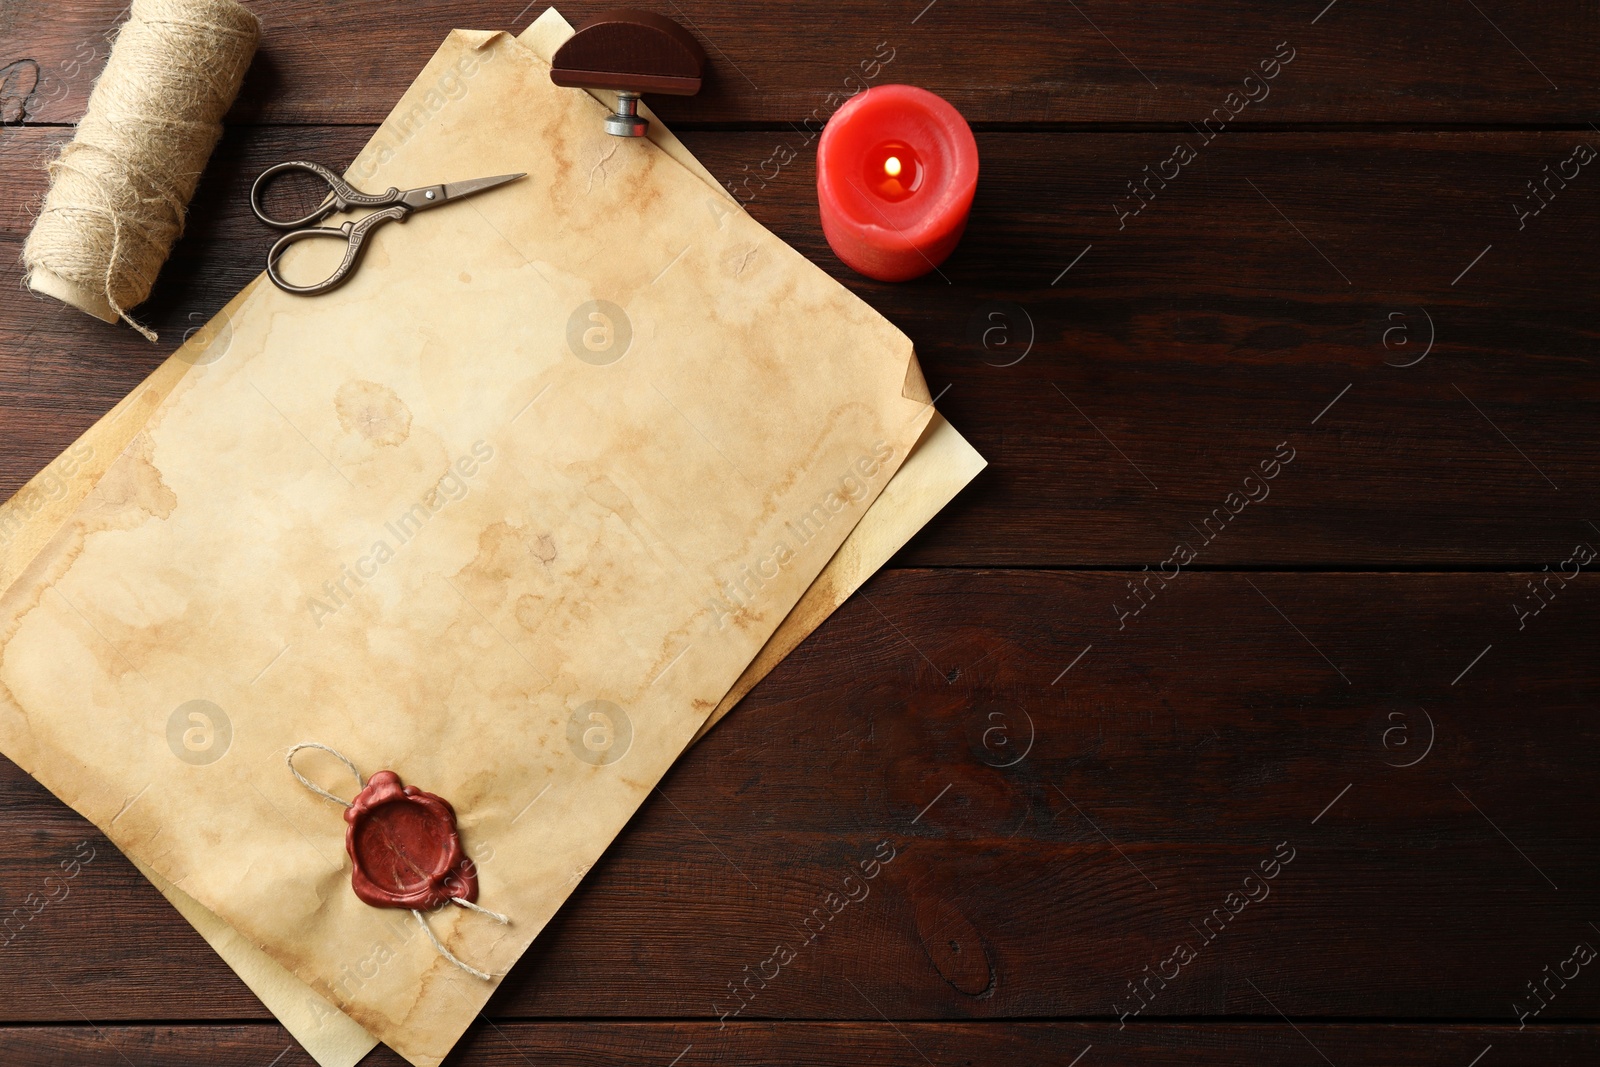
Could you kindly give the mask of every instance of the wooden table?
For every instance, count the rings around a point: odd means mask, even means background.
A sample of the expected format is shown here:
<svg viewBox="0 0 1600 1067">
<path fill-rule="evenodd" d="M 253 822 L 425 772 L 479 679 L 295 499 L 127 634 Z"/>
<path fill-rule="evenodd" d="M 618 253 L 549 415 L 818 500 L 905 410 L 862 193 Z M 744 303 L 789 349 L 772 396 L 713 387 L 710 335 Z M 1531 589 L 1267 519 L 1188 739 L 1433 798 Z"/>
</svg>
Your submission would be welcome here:
<svg viewBox="0 0 1600 1067">
<path fill-rule="evenodd" d="M 882 311 L 914 339 L 939 406 L 991 462 L 989 470 L 674 768 L 466 1035 L 452 1063 L 770 1064 L 1571 1064 L 1600 1062 L 1600 967 L 1574 968 L 1574 945 L 1600 946 L 1594 580 L 1579 561 L 1600 543 L 1595 235 L 1600 181 L 1574 146 L 1600 146 L 1600 25 L 1593 4 L 1502 0 L 991 3 L 676 0 L 662 8 L 696 30 L 712 59 L 707 92 L 659 111 L 761 221 Z M 0 489 L 14 492 L 257 273 L 270 236 L 248 215 L 247 181 L 269 161 L 352 158 L 451 26 L 520 29 L 539 11 L 473 0 L 255 0 L 267 31 L 249 81 L 143 319 L 163 334 L 156 346 L 23 292 L 17 259 L 49 151 L 81 112 L 121 0 L 8 0 L 0 10 L 4 97 L 0 350 Z M 0 950 L 0 1063 L 294 1064 L 310 1061 L 191 929 L 93 828 L 9 763 L 0 760 L 0 909 L 11 912 L 84 840 L 95 853 L 65 900 L 32 918 Z M 906 285 L 877 285 L 843 269 L 821 238 L 814 198 L 814 130 L 873 70 L 871 81 L 920 84 L 950 98 L 974 124 L 983 170 L 967 239 L 940 273 Z M 835 909 L 844 875 L 886 841 L 895 856 L 866 898 Z M 732 993 L 779 945 L 797 956 L 753 996 Z M 572 2 L 574 23 L 605 5 Z"/>
</svg>

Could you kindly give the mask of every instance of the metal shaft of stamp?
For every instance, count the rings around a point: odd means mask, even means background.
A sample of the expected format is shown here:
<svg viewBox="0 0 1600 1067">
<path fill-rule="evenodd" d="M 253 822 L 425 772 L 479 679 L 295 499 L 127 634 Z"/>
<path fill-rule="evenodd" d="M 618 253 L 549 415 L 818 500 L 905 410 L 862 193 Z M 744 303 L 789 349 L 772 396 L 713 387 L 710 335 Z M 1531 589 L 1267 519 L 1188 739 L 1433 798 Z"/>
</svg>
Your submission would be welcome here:
<svg viewBox="0 0 1600 1067">
<path fill-rule="evenodd" d="M 616 111 L 605 119 L 605 129 L 610 134 L 623 137 L 641 137 L 645 135 L 649 125 L 648 121 L 637 114 L 641 94 L 636 92 L 618 91 Z"/>
</svg>

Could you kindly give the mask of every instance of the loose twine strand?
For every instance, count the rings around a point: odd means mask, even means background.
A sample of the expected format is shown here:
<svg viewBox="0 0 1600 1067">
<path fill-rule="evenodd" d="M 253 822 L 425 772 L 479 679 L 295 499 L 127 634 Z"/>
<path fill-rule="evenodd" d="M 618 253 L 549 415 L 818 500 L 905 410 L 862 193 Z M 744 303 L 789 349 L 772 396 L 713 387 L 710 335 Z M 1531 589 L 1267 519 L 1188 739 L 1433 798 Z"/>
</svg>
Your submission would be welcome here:
<svg viewBox="0 0 1600 1067">
<path fill-rule="evenodd" d="M 24 248 L 23 258 L 30 275 L 45 271 L 88 293 L 101 294 L 113 312 L 153 342 L 158 335 L 129 316 L 127 309 L 143 302 L 183 225 L 187 208 L 205 164 L 222 132 L 221 119 L 235 98 L 260 36 L 258 17 L 233 0 L 134 0 L 129 19 L 121 28 L 73 138 L 47 167 L 51 186 Z"/>
<path fill-rule="evenodd" d="M 339 760 L 350 770 L 356 781 L 358 792 L 366 787 L 362 777 L 352 762 L 345 756 L 329 746 L 318 743 L 299 743 L 290 748 L 286 756 L 286 762 L 292 774 L 303 786 L 322 797 L 346 808 L 352 807 L 351 802 L 346 801 L 312 782 L 298 771 L 293 762 L 293 756 L 299 751 L 305 749 L 317 749 L 330 754 Z"/>
<path fill-rule="evenodd" d="M 293 762 L 294 755 L 304 749 L 316 749 L 332 755 L 348 768 L 356 781 L 358 790 L 365 788 L 362 776 L 352 762 L 340 752 L 324 744 L 310 742 L 293 745 L 286 754 L 286 763 L 293 776 L 307 789 L 328 800 L 349 809 L 353 804 L 315 784 L 298 771 Z M 447 960 L 462 970 L 488 982 L 496 976 L 471 966 L 454 955 L 436 936 L 428 925 L 424 915 L 419 909 L 410 909 L 435 949 Z M 511 922 L 507 916 L 482 907 L 459 896 L 451 896 L 449 900 L 461 907 L 486 916 L 503 925 L 507 925 Z"/>
</svg>

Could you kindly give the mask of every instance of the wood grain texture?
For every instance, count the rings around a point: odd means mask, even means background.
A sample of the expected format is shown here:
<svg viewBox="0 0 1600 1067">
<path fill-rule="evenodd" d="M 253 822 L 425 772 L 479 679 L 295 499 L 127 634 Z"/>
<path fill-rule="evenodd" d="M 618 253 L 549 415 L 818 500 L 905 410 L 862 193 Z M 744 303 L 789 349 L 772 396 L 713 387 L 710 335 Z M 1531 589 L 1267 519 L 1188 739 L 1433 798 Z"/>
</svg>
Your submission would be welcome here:
<svg viewBox="0 0 1600 1067">
<path fill-rule="evenodd" d="M 1526 985 L 1600 937 L 1593 927 L 1600 860 L 1592 846 L 1599 683 L 1583 665 L 1597 602 L 1584 577 L 1519 631 L 1510 605 L 1526 577 L 1501 574 L 1184 574 L 1119 630 L 1109 605 L 1130 599 L 1127 573 L 893 571 L 874 580 L 678 764 L 523 959 L 490 1006 L 495 1016 L 665 1018 L 781 1018 L 892 1019 L 1113 1018 L 1138 1006 L 1129 987 L 1185 943 L 1198 957 L 1152 995 L 1142 1018 L 1269 1015 L 1252 982 L 1289 1016 L 1485 1020 L 1515 1026 Z M 258 1018 L 261 1008 L 144 881 L 77 816 L 8 764 L 0 775 L 0 903 L 18 908 L 85 838 L 98 854 L 1 952 L 0 1011 L 8 1021 L 72 1022 L 45 974 L 91 1019 Z M 1595 1018 L 1600 983 L 1580 976 L 1535 1021 Z M 1262 890 L 1262 863 L 1293 854 Z M 894 855 L 868 880 L 861 862 Z"/>
<path fill-rule="evenodd" d="M 1590 60 L 1600 42 L 1600 24 L 1593 6 L 1576 1 L 1483 0 L 1475 6 L 1440 0 L 1404 5 L 1248 0 L 1046 4 L 1007 0 L 975 8 L 943 0 L 844 5 L 813 0 L 719 3 L 712 0 L 675 0 L 659 9 L 688 26 L 704 44 L 710 61 L 706 87 L 697 98 L 652 100 L 669 122 L 798 122 L 815 112 L 823 118 L 865 80 L 916 84 L 942 94 L 975 122 L 1199 122 L 1285 41 L 1297 56 L 1261 102 L 1244 108 L 1240 122 L 1585 123 L 1600 102 L 1600 77 Z M 520 30 L 547 5 L 449 0 L 410 0 L 400 18 L 382 0 L 260 0 L 263 42 L 234 114 L 245 121 L 370 123 L 381 119 L 451 28 Z M 10 87 L 4 118 L 60 123 L 76 121 L 108 48 L 104 35 L 117 24 L 122 0 L 16 0 L 0 21 L 0 64 L 32 65 Z M 577 0 L 559 7 L 575 26 L 609 4 Z"/>
<path fill-rule="evenodd" d="M 940 1024 L 916 1023 L 766 1023 L 750 1024 L 567 1022 L 557 1023 L 504 1021 L 472 1028 L 448 1062 L 453 1067 L 516 1067 L 549 1062 L 585 1067 L 658 1067 L 671 1063 L 694 1067 L 714 1063 L 788 1067 L 872 1064 L 907 1067 L 941 1064 L 1007 1063 L 1023 1067 L 1066 1067 L 1076 1054 L 1092 1049 L 1079 1063 L 1124 1067 L 1189 1067 L 1200 1064 L 1257 1063 L 1287 1064 L 1320 1063 L 1319 1050 L 1335 1064 L 1360 1063 L 1397 1067 L 1431 1067 L 1442 1062 L 1466 1064 L 1492 1045 L 1492 1064 L 1514 1067 L 1590 1062 L 1600 1051 L 1596 1029 L 1579 1026 L 1547 1026 L 1518 1033 L 1488 1026 L 1301 1024 L 1298 1030 L 1273 1024 L 1146 1024 L 1122 1029 L 1102 1023 Z M 274 1067 L 308 1067 L 313 1063 L 279 1027 L 266 1025 L 78 1026 L 0 1030 L 0 1057 L 41 1067 L 74 1067 L 87 1062 L 148 1063 L 179 1067 L 269 1063 Z M 403 1061 L 382 1046 L 363 1061 L 364 1067 L 401 1067 Z"/>
<path fill-rule="evenodd" d="M 1600 277 L 1590 238 L 1600 217 L 1589 167 L 1520 228 L 1512 203 L 1533 203 L 1524 185 L 1585 138 L 1566 132 L 1224 134 L 1122 229 L 1112 206 L 1121 186 L 1170 155 L 1176 134 L 982 134 L 983 176 L 968 236 L 941 273 L 899 287 L 863 280 L 840 265 L 822 239 L 815 209 L 814 158 L 797 135 L 699 132 L 687 140 L 713 172 L 733 180 L 755 216 L 881 310 L 912 337 L 940 406 L 992 465 L 900 559 L 909 565 L 1157 566 L 1285 442 L 1297 453 L 1259 507 L 1248 508 L 1202 551 L 1197 566 L 1557 565 L 1575 540 L 1599 536 L 1590 503 L 1600 485 L 1593 299 Z M 11 492 L 55 456 L 257 272 L 272 235 L 248 213 L 245 191 L 259 168 L 292 155 L 346 161 L 371 134 L 365 127 L 233 129 L 208 170 L 184 236 L 140 315 L 164 334 L 157 346 L 26 293 L 0 305 L 0 492 Z M 0 204 L 0 249 L 16 249 L 28 226 L 27 201 L 43 189 L 42 162 L 60 132 L 32 129 L 0 142 L 0 169 L 23 195 Z M 15 255 L 0 252 L 0 282 L 20 289 Z M 785 144 L 798 152 L 788 167 L 762 166 Z M 404 245 L 403 226 L 377 238 Z M 763 188 L 747 176 L 778 169 Z"/>
</svg>

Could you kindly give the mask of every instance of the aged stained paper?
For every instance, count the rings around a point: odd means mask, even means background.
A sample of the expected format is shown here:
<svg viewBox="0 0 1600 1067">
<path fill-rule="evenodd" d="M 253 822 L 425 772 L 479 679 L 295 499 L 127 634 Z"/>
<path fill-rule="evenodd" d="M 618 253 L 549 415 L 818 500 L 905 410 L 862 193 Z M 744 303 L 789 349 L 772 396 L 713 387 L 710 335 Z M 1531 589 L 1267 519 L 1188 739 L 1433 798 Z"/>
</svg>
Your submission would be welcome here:
<svg viewBox="0 0 1600 1067">
<path fill-rule="evenodd" d="M 281 764 L 289 744 L 315 739 L 452 799 L 467 840 L 494 846 L 480 872 L 485 902 L 515 917 L 509 930 L 452 909 L 430 917 L 437 934 L 461 956 L 500 974 L 512 963 L 736 679 L 898 467 L 932 415 L 925 396 L 906 396 L 911 346 L 898 332 L 742 214 L 709 210 L 705 185 L 652 146 L 607 144 L 592 101 L 554 89 L 539 58 L 507 38 L 454 34 L 396 112 L 432 111 L 432 120 L 390 145 L 374 176 L 399 186 L 526 169 L 532 180 L 381 232 L 356 278 L 337 294 L 306 302 L 256 284 L 230 308 L 228 358 L 192 368 L 1 601 L 0 740 L 8 754 L 99 825 L 122 849 L 199 902 L 415 1063 L 437 1063 L 492 991 L 412 938 L 378 968 L 352 972 L 395 916 L 362 906 L 349 891 L 339 810 L 300 789 Z M 169 712 L 200 698 L 227 715 L 232 743 L 217 763 L 188 763 L 170 745 Z M 585 360 L 566 329 L 574 311 L 601 299 L 625 311 L 631 343 L 614 362 Z M 594 707 L 603 708 L 623 756 L 585 742 Z M 347 789 L 327 767 L 307 766 L 330 787 Z M 465 67 L 475 68 L 467 93 L 451 87 Z M 632 248 L 623 262 L 596 251 Z"/>
</svg>

